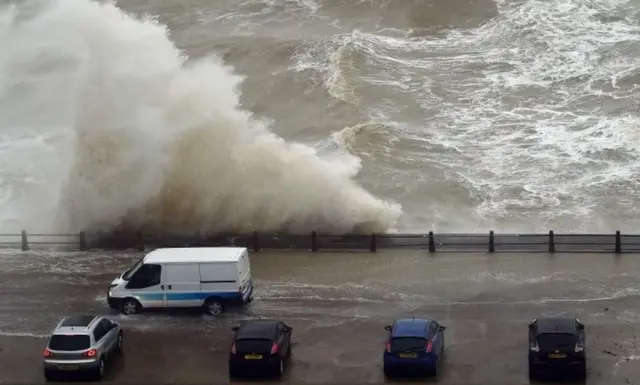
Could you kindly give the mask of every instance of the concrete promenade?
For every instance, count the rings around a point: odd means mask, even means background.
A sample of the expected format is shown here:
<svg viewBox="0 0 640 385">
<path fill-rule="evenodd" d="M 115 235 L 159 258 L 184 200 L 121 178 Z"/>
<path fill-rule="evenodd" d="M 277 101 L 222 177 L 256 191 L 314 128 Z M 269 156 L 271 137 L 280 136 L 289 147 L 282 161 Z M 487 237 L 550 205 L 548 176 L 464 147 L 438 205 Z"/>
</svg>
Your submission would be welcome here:
<svg viewBox="0 0 640 385">
<path fill-rule="evenodd" d="M 44 383 L 40 367 L 41 354 L 46 342 L 45 337 L 64 314 L 95 313 L 111 315 L 125 326 L 126 357 L 110 370 L 105 381 L 109 383 L 197 384 L 228 383 L 226 362 L 231 336 L 231 326 L 242 320 L 257 317 L 281 318 L 294 327 L 293 365 L 282 382 L 290 384 L 369 384 L 384 383 L 381 367 L 381 358 L 385 336 L 383 326 L 396 317 L 416 315 L 435 318 L 448 328 L 446 333 L 447 359 L 439 384 L 499 384 L 512 385 L 527 384 L 527 323 L 538 314 L 576 314 L 587 324 L 589 384 L 611 385 L 640 383 L 640 368 L 636 361 L 640 356 L 640 258 L 633 255 L 591 254 L 514 254 L 451 253 L 429 254 L 423 251 L 380 251 L 373 253 L 263 252 L 251 255 L 257 299 L 244 311 L 225 314 L 217 319 L 191 313 L 147 314 L 125 317 L 112 312 L 106 305 L 105 296 L 109 282 L 143 254 L 137 253 L 15 251 L 3 250 L 0 257 L 0 384 Z"/>
</svg>

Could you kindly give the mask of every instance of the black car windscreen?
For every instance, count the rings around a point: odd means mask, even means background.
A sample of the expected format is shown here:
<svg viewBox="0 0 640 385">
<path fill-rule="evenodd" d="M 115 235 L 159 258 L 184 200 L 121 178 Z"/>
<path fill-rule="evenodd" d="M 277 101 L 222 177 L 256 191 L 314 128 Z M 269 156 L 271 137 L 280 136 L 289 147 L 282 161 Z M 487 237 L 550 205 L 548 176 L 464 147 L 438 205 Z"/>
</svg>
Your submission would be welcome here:
<svg viewBox="0 0 640 385">
<path fill-rule="evenodd" d="M 241 339 L 236 341 L 236 351 L 239 353 L 264 353 L 268 354 L 271 350 L 273 342 L 268 339 Z"/>
<path fill-rule="evenodd" d="M 90 346 L 90 337 L 87 335 L 53 335 L 50 340 L 49 345 L 50 350 L 62 351 L 76 351 L 88 349 Z"/>
<path fill-rule="evenodd" d="M 391 351 L 409 351 L 424 350 L 427 344 L 427 340 L 423 338 L 415 337 L 396 337 L 391 340 Z"/>
<path fill-rule="evenodd" d="M 536 339 L 541 350 L 564 350 L 569 349 L 573 350 L 577 342 L 576 338 L 573 334 L 565 333 L 551 333 L 545 334 L 538 335 Z"/>
</svg>

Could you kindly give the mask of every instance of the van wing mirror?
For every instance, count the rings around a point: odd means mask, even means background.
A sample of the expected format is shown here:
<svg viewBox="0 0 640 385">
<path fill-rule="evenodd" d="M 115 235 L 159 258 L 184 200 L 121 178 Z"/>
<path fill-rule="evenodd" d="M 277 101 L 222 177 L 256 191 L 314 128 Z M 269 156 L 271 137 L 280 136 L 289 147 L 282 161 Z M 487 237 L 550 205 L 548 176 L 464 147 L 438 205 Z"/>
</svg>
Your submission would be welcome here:
<svg viewBox="0 0 640 385">
<path fill-rule="evenodd" d="M 233 326 L 232 329 L 232 331 L 237 332 L 238 332 L 239 328 L 238 326 Z"/>
<path fill-rule="evenodd" d="M 392 328 L 391 325 L 387 325 L 383 327 L 385 328 L 384 329 L 388 331 L 391 331 Z"/>
</svg>

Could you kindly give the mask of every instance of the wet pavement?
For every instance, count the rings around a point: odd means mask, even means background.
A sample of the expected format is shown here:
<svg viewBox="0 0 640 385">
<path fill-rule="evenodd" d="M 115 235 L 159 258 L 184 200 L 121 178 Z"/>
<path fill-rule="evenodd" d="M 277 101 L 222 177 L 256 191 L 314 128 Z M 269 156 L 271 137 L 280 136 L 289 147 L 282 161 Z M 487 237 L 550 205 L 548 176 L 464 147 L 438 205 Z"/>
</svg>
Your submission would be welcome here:
<svg viewBox="0 0 640 385">
<path fill-rule="evenodd" d="M 114 313 L 107 307 L 105 297 L 108 283 L 140 257 L 141 253 L 59 252 L 14 252 L 5 250 L 0 253 L 0 384 L 44 383 L 40 365 L 46 335 L 64 314 L 95 313 L 114 316 L 125 328 L 125 357 L 112 366 L 104 381 L 116 383 L 228 383 L 226 360 L 232 332 L 230 328 L 241 320 L 257 317 L 281 318 L 294 327 L 293 361 L 287 376 L 280 382 L 291 384 L 330 384 L 385 383 L 380 365 L 385 336 L 383 326 L 399 316 L 430 316 L 447 326 L 445 338 L 447 348 L 444 369 L 437 382 L 443 384 L 527 384 L 527 323 L 538 314 L 576 314 L 587 326 L 588 384 L 640 384 L 640 345 L 637 338 L 640 334 L 640 258 L 632 255 L 572 254 L 433 254 L 417 251 L 358 253 L 261 252 L 251 257 L 256 299 L 246 310 L 226 313 L 217 318 L 196 314 L 145 314 L 127 317 Z"/>
</svg>

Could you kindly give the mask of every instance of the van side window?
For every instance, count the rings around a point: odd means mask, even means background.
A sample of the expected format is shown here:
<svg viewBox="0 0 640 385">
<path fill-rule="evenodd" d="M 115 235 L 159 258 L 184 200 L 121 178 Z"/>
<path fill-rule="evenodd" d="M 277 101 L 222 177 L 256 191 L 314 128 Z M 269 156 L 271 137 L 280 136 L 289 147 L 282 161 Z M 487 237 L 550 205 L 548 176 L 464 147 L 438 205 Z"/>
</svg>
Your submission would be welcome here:
<svg viewBox="0 0 640 385">
<path fill-rule="evenodd" d="M 160 284 L 161 280 L 161 275 L 162 269 L 161 265 L 153 264 L 145 264 L 139 268 L 131 279 L 126 287 L 128 288 L 137 289 L 145 288 L 155 286 Z"/>
</svg>

